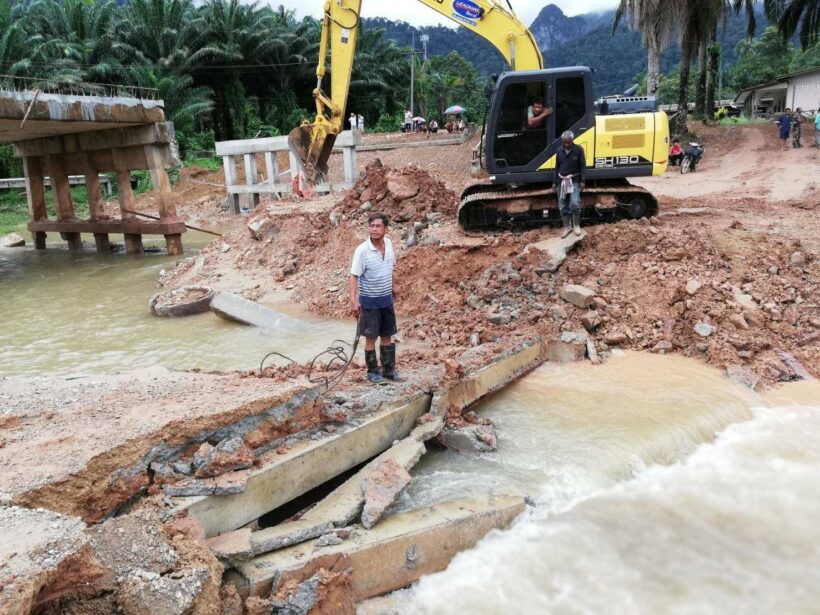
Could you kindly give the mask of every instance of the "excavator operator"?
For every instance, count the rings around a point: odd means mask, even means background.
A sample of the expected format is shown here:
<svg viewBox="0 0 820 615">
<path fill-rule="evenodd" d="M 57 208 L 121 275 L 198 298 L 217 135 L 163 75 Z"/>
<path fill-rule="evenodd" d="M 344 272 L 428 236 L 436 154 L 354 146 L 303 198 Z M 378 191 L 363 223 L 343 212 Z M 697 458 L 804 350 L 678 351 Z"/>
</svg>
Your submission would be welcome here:
<svg viewBox="0 0 820 615">
<path fill-rule="evenodd" d="M 527 128 L 532 129 L 541 129 L 546 128 L 546 119 L 553 113 L 553 109 L 549 107 L 545 107 L 543 97 L 536 97 L 527 110 Z"/>
</svg>

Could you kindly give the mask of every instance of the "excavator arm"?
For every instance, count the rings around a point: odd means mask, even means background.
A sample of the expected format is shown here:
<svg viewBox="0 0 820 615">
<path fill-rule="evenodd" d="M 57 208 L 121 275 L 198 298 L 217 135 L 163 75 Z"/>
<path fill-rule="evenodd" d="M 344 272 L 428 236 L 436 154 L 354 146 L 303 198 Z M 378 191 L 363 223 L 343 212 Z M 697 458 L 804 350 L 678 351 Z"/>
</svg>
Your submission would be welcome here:
<svg viewBox="0 0 820 615">
<path fill-rule="evenodd" d="M 313 92 L 316 105 L 316 120 L 311 124 L 307 122 L 291 131 L 288 144 L 302 167 L 300 170 L 309 184 L 319 183 L 326 178 L 328 168 L 327 164 L 337 135 L 342 132 L 354 58 L 356 41 L 360 26 L 360 12 L 362 0 L 329 0 L 325 3 L 317 69 L 317 85 Z M 515 15 L 496 0 L 417 0 L 435 11 L 478 34 L 494 46 L 515 71 L 543 69 L 543 59 L 533 35 Z M 326 59 L 330 50 L 332 82 L 329 97 L 323 88 L 323 81 L 326 75 Z"/>
</svg>

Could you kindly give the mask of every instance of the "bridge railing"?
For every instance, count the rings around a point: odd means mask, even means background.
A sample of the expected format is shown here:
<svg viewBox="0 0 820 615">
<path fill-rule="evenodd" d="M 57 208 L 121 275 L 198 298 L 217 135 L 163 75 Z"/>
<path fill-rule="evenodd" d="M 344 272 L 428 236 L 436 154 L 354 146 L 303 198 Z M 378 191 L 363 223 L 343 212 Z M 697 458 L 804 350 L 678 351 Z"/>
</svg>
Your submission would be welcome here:
<svg viewBox="0 0 820 615">
<path fill-rule="evenodd" d="M 158 89 L 116 84 L 56 81 L 42 78 L 0 74 L 0 91 L 27 92 L 39 91 L 43 93 L 79 96 L 120 97 L 144 100 L 159 100 L 159 94 Z"/>
</svg>

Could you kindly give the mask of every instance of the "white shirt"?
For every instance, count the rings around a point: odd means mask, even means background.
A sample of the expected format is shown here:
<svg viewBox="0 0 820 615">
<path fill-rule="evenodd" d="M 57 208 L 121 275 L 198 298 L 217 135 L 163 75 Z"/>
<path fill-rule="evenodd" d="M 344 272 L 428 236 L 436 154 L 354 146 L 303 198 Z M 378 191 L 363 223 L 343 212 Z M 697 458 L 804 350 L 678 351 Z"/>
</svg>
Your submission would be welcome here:
<svg viewBox="0 0 820 615">
<path fill-rule="evenodd" d="M 359 278 L 359 289 L 360 301 L 364 309 L 374 309 L 392 306 L 393 271 L 395 260 L 395 255 L 391 239 L 384 237 L 385 249 L 384 255 L 375 247 L 370 238 L 358 246 L 354 254 L 350 274 Z"/>
</svg>

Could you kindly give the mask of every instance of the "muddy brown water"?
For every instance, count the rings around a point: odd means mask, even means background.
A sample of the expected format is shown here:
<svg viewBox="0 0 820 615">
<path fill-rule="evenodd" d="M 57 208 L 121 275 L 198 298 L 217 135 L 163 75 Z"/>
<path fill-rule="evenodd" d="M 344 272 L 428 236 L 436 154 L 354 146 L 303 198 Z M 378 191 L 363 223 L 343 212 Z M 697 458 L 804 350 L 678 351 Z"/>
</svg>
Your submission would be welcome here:
<svg viewBox="0 0 820 615">
<path fill-rule="evenodd" d="M 229 370 L 257 368 L 263 356 L 271 351 L 281 352 L 298 361 L 307 361 L 337 338 L 352 341 L 354 325 L 349 322 L 313 321 L 303 329 L 268 331 L 228 322 L 209 313 L 177 319 L 153 317 L 148 308 L 149 298 L 157 292 L 156 283 L 160 270 L 173 266 L 177 258 L 163 253 L 147 253 L 141 256 L 118 254 L 99 256 L 90 249 L 81 253 L 67 252 L 64 242 L 53 242 L 42 252 L 29 248 L 0 250 L 0 308 L 4 320 L 0 336 L 0 376 L 19 375 L 66 375 L 80 373 L 118 371 L 156 365 L 179 369 Z M 184 236 L 187 257 L 211 240 L 212 236 L 191 232 Z M 145 247 L 162 245 L 154 240 L 145 237 Z M 278 306 L 294 316 L 294 306 Z"/>
<path fill-rule="evenodd" d="M 394 612 L 419 614 L 470 613 L 816 613 L 820 598 L 820 479 L 820 383 L 790 384 L 764 397 L 729 381 L 722 373 L 688 358 L 626 353 L 597 368 L 588 364 L 546 365 L 480 405 L 478 414 L 492 417 L 499 434 L 499 452 L 481 455 L 460 455 L 449 451 L 427 454 L 415 471 L 415 481 L 395 508 L 404 509 L 486 491 L 528 494 L 535 503 L 509 530 L 493 532 L 471 550 L 457 556 L 446 571 L 423 578 L 415 587 L 394 594 Z"/>
</svg>

